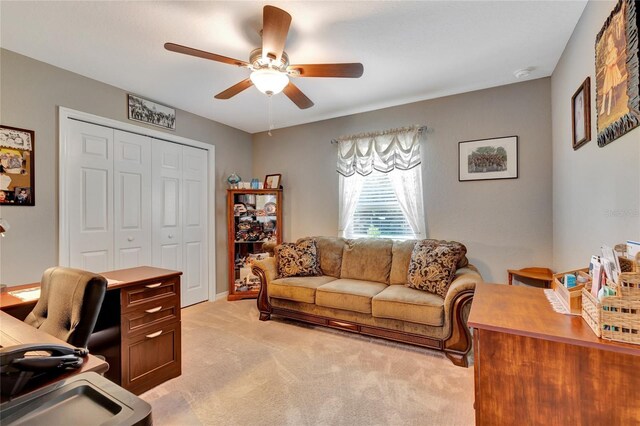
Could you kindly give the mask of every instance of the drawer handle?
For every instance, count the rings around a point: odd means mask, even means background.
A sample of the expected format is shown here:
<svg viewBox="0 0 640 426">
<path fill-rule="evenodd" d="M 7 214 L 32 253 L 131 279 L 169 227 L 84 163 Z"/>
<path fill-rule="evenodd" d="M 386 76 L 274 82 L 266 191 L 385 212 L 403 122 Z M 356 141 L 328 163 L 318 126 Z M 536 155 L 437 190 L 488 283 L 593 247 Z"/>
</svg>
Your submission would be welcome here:
<svg viewBox="0 0 640 426">
<path fill-rule="evenodd" d="M 145 336 L 147 338 L 154 338 L 160 336 L 162 334 L 163 330 L 160 330 L 156 332 Z"/>
<path fill-rule="evenodd" d="M 154 284 L 149 284 L 144 287 L 149 288 L 151 289 L 156 288 L 162 285 L 162 283 L 156 283 Z"/>
<path fill-rule="evenodd" d="M 162 308 L 162 306 L 158 306 L 158 307 L 150 309 L 145 310 L 145 312 L 151 314 L 151 313 L 155 313 L 161 310 Z"/>
</svg>

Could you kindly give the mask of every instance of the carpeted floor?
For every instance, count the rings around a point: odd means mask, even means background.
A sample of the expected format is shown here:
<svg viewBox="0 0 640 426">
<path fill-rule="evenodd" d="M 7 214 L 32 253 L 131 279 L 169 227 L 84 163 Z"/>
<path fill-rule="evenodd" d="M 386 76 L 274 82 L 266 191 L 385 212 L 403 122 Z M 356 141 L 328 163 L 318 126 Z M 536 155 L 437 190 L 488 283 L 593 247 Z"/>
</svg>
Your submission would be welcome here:
<svg viewBox="0 0 640 426">
<path fill-rule="evenodd" d="M 199 304 L 182 310 L 182 375 L 143 394 L 142 398 L 152 404 L 155 425 L 398 425 L 474 425 L 473 394 L 473 368 L 456 367 L 441 353 L 420 348 L 284 320 L 259 321 L 255 300 L 231 302 L 221 300 Z"/>
</svg>

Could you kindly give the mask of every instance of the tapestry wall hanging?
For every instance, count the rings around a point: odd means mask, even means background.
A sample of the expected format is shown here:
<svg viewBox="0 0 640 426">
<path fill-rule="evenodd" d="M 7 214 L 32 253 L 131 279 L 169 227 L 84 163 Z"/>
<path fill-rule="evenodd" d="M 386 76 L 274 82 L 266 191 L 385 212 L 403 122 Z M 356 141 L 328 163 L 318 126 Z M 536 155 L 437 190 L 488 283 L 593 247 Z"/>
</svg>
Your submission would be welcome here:
<svg viewBox="0 0 640 426">
<path fill-rule="evenodd" d="M 601 148 L 640 125 L 640 104 L 639 49 L 638 30 L 639 26 L 638 2 L 630 0 L 620 0 L 596 37 L 595 51 L 597 138 L 598 144 Z"/>
<path fill-rule="evenodd" d="M 35 135 L 34 131 L 16 128 L 2 125 L 0 129 L 0 205 L 8 205 L 31 206 L 35 205 L 34 181 L 34 143 Z"/>
</svg>

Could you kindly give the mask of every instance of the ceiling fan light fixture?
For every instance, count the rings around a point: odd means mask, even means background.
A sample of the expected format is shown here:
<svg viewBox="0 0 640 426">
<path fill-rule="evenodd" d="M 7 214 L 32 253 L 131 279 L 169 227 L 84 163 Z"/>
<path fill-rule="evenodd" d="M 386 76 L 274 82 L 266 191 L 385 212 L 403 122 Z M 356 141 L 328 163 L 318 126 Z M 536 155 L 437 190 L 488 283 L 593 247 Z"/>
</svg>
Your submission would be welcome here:
<svg viewBox="0 0 640 426">
<path fill-rule="evenodd" d="M 269 95 L 273 95 L 279 93 L 288 85 L 289 81 L 288 75 L 286 73 L 268 68 L 254 70 L 249 77 L 253 83 L 260 92 Z"/>
</svg>

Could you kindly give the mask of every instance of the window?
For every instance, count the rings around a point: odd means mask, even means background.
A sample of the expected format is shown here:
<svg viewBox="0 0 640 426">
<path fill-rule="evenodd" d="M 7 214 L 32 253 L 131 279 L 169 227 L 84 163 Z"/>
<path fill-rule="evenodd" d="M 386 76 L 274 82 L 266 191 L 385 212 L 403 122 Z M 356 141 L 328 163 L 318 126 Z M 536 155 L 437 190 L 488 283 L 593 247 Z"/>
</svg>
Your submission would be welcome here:
<svg viewBox="0 0 640 426">
<path fill-rule="evenodd" d="M 355 211 L 345 234 L 349 238 L 377 237 L 399 239 L 409 239 L 415 236 L 398 202 L 388 174 L 375 171 L 369 175 L 363 178 L 362 187 Z"/>
<path fill-rule="evenodd" d="M 407 171 L 397 170 L 386 173 L 375 171 L 366 176 L 355 175 L 348 177 L 340 177 L 342 195 L 340 209 L 340 213 L 346 226 L 341 234 L 347 238 L 384 238 L 399 239 L 424 238 L 424 216 L 422 200 L 421 169 L 419 166 Z"/>
</svg>

